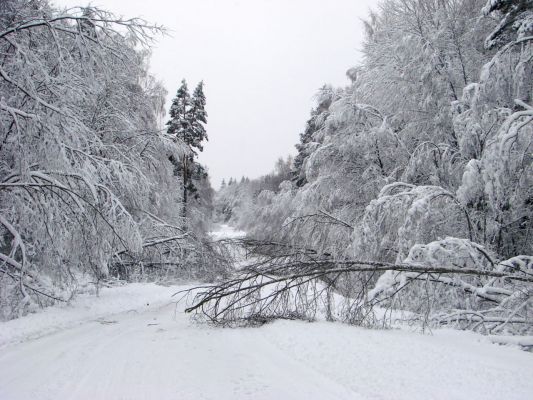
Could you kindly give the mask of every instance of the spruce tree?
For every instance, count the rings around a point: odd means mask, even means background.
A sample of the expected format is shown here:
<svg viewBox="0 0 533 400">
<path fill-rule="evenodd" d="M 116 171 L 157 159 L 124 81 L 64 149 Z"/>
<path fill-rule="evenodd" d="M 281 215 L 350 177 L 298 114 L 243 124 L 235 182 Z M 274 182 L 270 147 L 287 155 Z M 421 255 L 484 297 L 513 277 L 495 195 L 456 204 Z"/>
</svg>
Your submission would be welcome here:
<svg viewBox="0 0 533 400">
<path fill-rule="evenodd" d="M 183 79 L 181 85 L 177 92 L 176 96 L 173 100 L 170 110 L 170 115 L 171 119 L 167 122 L 168 129 L 167 130 L 168 133 L 176 136 L 176 138 L 187 144 L 189 144 L 187 139 L 190 128 L 190 120 L 189 116 L 191 105 L 191 100 L 186 81 Z"/>
<path fill-rule="evenodd" d="M 188 144 L 193 148 L 197 148 L 199 151 L 203 151 L 203 147 L 202 142 L 208 139 L 204 124 L 207 124 L 207 113 L 205 109 L 206 101 L 203 91 L 203 81 L 201 81 L 194 90 L 190 111 L 188 116 L 189 120 L 190 136 Z"/>
<path fill-rule="evenodd" d="M 311 117 L 306 123 L 306 125 L 304 133 L 300 133 L 300 143 L 296 144 L 295 146 L 298 152 L 294 160 L 292 173 L 293 179 L 297 187 L 301 187 L 307 183 L 307 181 L 303 167 L 305 160 L 309 155 L 309 152 L 306 145 L 313 141 L 313 135 L 320 127 L 316 122 L 319 112 L 317 108 L 311 110 Z"/>
<path fill-rule="evenodd" d="M 186 217 L 187 205 L 189 194 L 196 194 L 197 190 L 194 184 L 194 179 L 199 179 L 204 178 L 205 172 L 201 166 L 194 161 L 197 154 L 196 150 L 203 151 L 202 141 L 207 140 L 207 134 L 204 124 L 207 124 L 207 114 L 205 110 L 206 99 L 203 90 L 203 82 L 200 82 L 195 89 L 192 98 L 189 93 L 187 84 L 184 78 L 171 105 L 170 114 L 171 119 L 166 124 L 168 127 L 167 132 L 188 147 L 189 153 L 183 156 L 179 162 L 171 159 L 176 168 L 176 174 L 182 176 L 183 190 L 183 217 Z"/>
</svg>

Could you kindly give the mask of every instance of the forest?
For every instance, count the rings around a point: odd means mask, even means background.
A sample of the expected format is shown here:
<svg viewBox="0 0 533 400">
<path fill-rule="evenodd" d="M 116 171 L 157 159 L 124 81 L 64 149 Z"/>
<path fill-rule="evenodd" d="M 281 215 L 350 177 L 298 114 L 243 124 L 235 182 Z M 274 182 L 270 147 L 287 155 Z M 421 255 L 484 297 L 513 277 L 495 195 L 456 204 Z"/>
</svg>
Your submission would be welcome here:
<svg viewBox="0 0 533 400">
<path fill-rule="evenodd" d="M 233 260 L 206 236 L 211 219 L 231 223 L 249 233 L 240 244 L 250 252 L 251 266 L 194 305 L 216 304 L 206 312 L 216 321 L 283 317 L 314 318 L 319 303 L 326 303 L 330 318 L 365 325 L 383 324 L 391 314 L 376 315 L 375 306 L 402 311 L 426 324 L 446 324 L 488 332 L 531 333 L 533 248 L 532 88 L 533 84 L 532 14 L 530 1 L 386 1 L 367 18 L 362 63 L 347 71 L 350 85 L 338 88 L 324 85 L 316 95 L 316 104 L 297 145 L 297 157 L 279 160 L 273 173 L 257 179 L 230 180 L 213 196 L 206 170 L 194 160 L 207 138 L 202 83 L 191 96 L 184 80 L 173 102 L 169 121 L 163 126 L 166 90 L 148 71 L 149 44 L 165 29 L 138 19 L 120 19 L 98 8 L 78 8 L 63 14 L 44 1 L 9 1 L 2 4 L 2 111 L 1 182 L 2 269 L 0 310 L 9 319 L 41 306 L 67 300 L 88 285 L 108 285 L 113 278 L 130 280 L 186 278 L 213 279 L 228 275 Z M 256 285 L 276 288 L 264 298 Z M 333 311 L 333 293 L 345 299 Z M 292 302 L 301 290 L 305 298 Z"/>
<path fill-rule="evenodd" d="M 212 192 L 205 174 L 195 172 L 197 191 L 203 194 L 201 201 L 192 200 L 187 213 L 182 188 L 182 160 L 193 160 L 194 146 L 171 123 L 167 130 L 160 127 L 164 113 L 166 90 L 148 71 L 149 46 L 164 29 L 139 19 L 121 19 L 106 11 L 91 7 L 62 11 L 54 8 L 46 1 L 2 1 L 0 88 L 1 131 L 0 164 L 0 257 L 1 261 L 0 308 L 3 319 L 9 319 L 56 302 L 65 302 L 88 286 L 98 288 L 112 277 L 134 281 L 148 275 L 154 279 L 170 279 L 177 276 L 197 277 L 216 276 L 226 266 L 214 257 L 205 233 L 209 218 L 207 210 Z M 177 111 L 170 122 L 180 123 L 181 114 Z M 203 123 L 195 116 L 194 130 Z M 186 169 L 198 170 L 197 164 Z M 203 93 L 201 84 L 196 91 Z"/>
<path fill-rule="evenodd" d="M 294 316 L 314 319 L 318 304 L 325 303 L 329 318 L 378 327 L 396 318 L 415 320 L 429 326 L 452 326 L 488 333 L 531 334 L 533 251 L 533 123 L 532 91 L 533 87 L 532 2 L 503 1 L 390 1 L 384 1 L 365 23 L 364 61 L 346 72 L 352 84 L 339 88 L 326 85 L 316 94 L 316 104 L 299 139 L 295 160 L 279 161 L 273 173 L 256 180 L 232 180 L 215 195 L 216 216 L 248 231 L 250 250 L 259 254 L 256 266 L 237 279 L 207 294 L 210 304 L 221 298 L 230 299 L 207 309 L 209 316 L 224 323 L 239 318 Z M 257 300 L 256 286 L 275 286 L 274 294 L 268 291 Z M 296 301 L 289 300 L 301 288 L 313 294 Z M 340 294 L 342 299 L 334 309 L 333 294 Z M 378 312 L 377 307 L 385 307 L 389 312 Z M 401 317 L 392 311 L 405 311 Z"/>
<path fill-rule="evenodd" d="M 127 19 L 95 6 L 61 9 L 47 0 L 1 0 L 0 11 L 0 324 L 43 312 L 46 308 L 69 305 L 89 293 L 97 304 L 99 292 L 138 283 L 183 284 L 174 299 L 180 299 L 195 323 L 236 328 L 267 325 L 276 320 L 325 321 L 376 329 L 413 328 L 426 332 L 441 328 L 475 331 L 496 343 L 517 345 L 524 350 L 533 350 L 533 0 L 380 0 L 364 21 L 363 58 L 346 72 L 347 84 L 340 87 L 324 84 L 317 93 L 293 156 L 280 157 L 270 173 L 258 178 L 228 177 L 216 191 L 211 187 L 208 168 L 197 160 L 208 140 L 208 116 L 203 81 L 190 91 L 184 78 L 174 97 L 150 71 L 151 46 L 167 31 L 165 27 L 137 18 Z M 240 230 L 244 234 L 217 238 L 211 233 L 219 225 Z"/>
</svg>

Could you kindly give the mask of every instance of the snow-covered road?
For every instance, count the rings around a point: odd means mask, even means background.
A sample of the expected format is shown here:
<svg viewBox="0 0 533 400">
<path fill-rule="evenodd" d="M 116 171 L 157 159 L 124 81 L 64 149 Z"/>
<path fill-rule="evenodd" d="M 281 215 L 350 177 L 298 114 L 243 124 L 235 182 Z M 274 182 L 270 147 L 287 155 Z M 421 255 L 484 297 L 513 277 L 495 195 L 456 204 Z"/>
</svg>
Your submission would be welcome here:
<svg viewBox="0 0 533 400">
<path fill-rule="evenodd" d="M 146 312 L 127 312 L 90 322 L 33 340 L 7 346 L 0 350 L 0 399 L 215 399 L 512 399 L 531 399 L 533 392 L 533 355 L 516 349 L 489 344 L 477 335 L 450 331 L 439 332 L 432 336 L 400 331 L 373 331 L 339 324 L 280 321 L 261 328 L 239 329 L 217 329 L 193 324 L 181 311 L 174 315 L 174 304 L 169 304 Z"/>
<path fill-rule="evenodd" d="M 333 323 L 315 323 L 280 321 L 259 328 L 239 329 L 224 329 L 195 324 L 182 312 L 183 304 L 175 308 L 169 295 L 178 289 L 145 284 L 135 284 L 122 288 L 106 289 L 99 300 L 82 297 L 68 308 L 53 309 L 0 325 L 0 400 L 34 399 L 75 400 L 92 399 L 156 399 L 161 400 L 232 399 L 385 399 L 463 399 L 533 399 L 533 354 L 513 348 L 494 345 L 476 334 L 446 330 L 427 335 L 397 330 L 370 330 Z"/>
</svg>

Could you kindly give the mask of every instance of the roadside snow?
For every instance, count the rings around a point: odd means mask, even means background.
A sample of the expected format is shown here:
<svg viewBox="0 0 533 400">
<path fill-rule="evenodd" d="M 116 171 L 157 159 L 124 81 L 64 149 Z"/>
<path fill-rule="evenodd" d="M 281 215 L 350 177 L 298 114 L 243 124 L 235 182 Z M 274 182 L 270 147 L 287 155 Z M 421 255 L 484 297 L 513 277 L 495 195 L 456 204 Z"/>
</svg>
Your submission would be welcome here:
<svg viewBox="0 0 533 400">
<path fill-rule="evenodd" d="M 21 318 L 0 323 L 0 349 L 5 345 L 39 337 L 94 320 L 103 320 L 117 313 L 138 312 L 152 310 L 170 303 L 172 294 L 179 290 L 176 286 L 165 287 L 150 283 L 133 283 L 128 285 L 109 288 L 102 288 L 98 296 L 86 294 L 80 295 L 69 304 L 62 304 L 42 310 L 38 313 L 25 316 Z"/>
<path fill-rule="evenodd" d="M 357 394 L 352 398 L 371 399 L 403 399 L 408 400 L 421 399 L 484 399 L 533 399 L 533 354 L 516 349 L 492 344 L 484 337 L 474 333 L 452 330 L 437 330 L 431 336 L 402 330 L 372 330 L 331 323 L 310 323 L 281 321 L 264 328 L 266 338 L 285 354 Z"/>
</svg>

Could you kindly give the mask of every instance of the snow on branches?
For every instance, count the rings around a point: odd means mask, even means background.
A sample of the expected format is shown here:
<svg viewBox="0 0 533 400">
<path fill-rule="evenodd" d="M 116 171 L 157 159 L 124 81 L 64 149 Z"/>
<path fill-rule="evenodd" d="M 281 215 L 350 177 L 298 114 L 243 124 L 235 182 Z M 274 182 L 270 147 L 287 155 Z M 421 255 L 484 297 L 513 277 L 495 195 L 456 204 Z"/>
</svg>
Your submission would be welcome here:
<svg viewBox="0 0 533 400">
<path fill-rule="evenodd" d="M 277 295 L 263 297 L 265 310 L 272 311 L 295 292 L 309 292 L 316 303 L 337 296 L 353 300 L 353 321 L 368 322 L 379 304 L 385 304 L 392 314 L 403 311 L 406 318 L 436 325 L 449 324 L 490 333 L 531 333 L 531 255 L 533 251 L 533 147 L 533 38 L 531 28 L 531 0 L 479 0 L 387 0 L 369 17 L 361 64 L 349 70 L 350 84 L 343 88 L 323 87 L 317 95 L 317 101 L 297 146 L 298 153 L 293 168 L 293 187 L 252 194 L 248 203 L 238 206 L 246 211 L 233 219 L 253 227 L 248 233 L 254 238 L 307 250 L 308 259 L 291 259 L 286 277 L 282 271 L 284 261 L 269 259 L 265 270 L 247 271 L 249 281 L 238 278 L 229 286 L 204 294 L 218 300 L 229 289 L 237 298 L 249 288 L 256 305 L 258 293 L 252 289 L 274 279 Z M 292 315 L 298 315 L 310 298 L 297 298 L 298 304 Z M 359 266 L 348 271 L 337 269 L 344 262 Z M 373 271 L 356 263 L 375 263 Z"/>
<path fill-rule="evenodd" d="M 126 277 L 142 268 L 138 263 L 155 261 L 154 249 L 158 249 L 157 262 L 179 259 L 180 245 L 189 240 L 188 248 L 195 246 L 192 239 L 183 232 L 146 223 L 145 216 L 150 215 L 168 225 L 179 225 L 181 197 L 169 157 L 183 157 L 184 145 L 160 132 L 159 125 L 166 91 L 147 71 L 148 46 L 162 28 L 139 19 L 122 19 L 96 7 L 56 10 L 45 1 L 35 3 L 17 0 L 12 0 L 2 5 L 2 18 L 0 22 L 0 195 L 0 318 L 10 318 L 27 311 L 30 303 L 47 304 L 58 299 L 68 300 L 77 287 L 90 281 L 98 285 L 112 274 Z M 163 270 L 172 274 L 175 268 Z"/>
<path fill-rule="evenodd" d="M 416 186 L 400 182 L 396 182 L 384 187 L 376 199 L 370 202 L 360 223 L 356 228 L 354 234 L 354 253 L 359 257 L 389 261 L 400 261 L 406 257 L 412 246 L 418 243 L 426 243 L 446 234 L 463 234 L 467 236 L 471 235 L 471 223 L 467 212 L 452 193 L 437 186 Z"/>
</svg>

